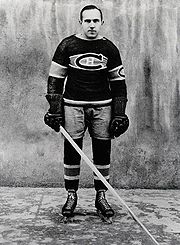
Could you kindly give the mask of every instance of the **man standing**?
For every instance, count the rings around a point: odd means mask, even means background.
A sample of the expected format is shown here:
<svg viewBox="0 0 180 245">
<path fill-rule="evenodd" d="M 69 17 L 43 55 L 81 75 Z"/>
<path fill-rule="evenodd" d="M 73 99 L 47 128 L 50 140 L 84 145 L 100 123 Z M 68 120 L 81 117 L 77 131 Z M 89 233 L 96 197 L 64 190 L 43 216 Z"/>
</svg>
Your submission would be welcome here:
<svg viewBox="0 0 180 245">
<path fill-rule="evenodd" d="M 104 37 L 100 36 L 100 29 L 104 22 L 102 12 L 96 5 L 87 5 L 80 11 L 80 22 L 82 29 L 81 33 L 72 35 L 61 41 L 57 48 L 53 57 L 50 69 L 46 97 L 51 107 L 46 114 L 44 119 L 46 124 L 59 133 L 60 125 L 64 126 L 66 130 L 74 140 L 78 146 L 82 149 L 84 134 L 87 128 L 92 139 L 92 143 L 93 161 L 95 165 L 107 181 L 109 181 L 110 155 L 111 149 L 111 139 L 119 136 L 127 130 L 129 123 L 128 117 L 125 113 L 127 98 L 127 92 L 123 67 L 120 54 L 117 48 L 111 41 Z M 77 192 L 79 183 L 80 167 L 80 163 L 81 157 L 66 139 L 64 141 L 64 175 L 65 187 L 68 193 L 67 201 L 62 209 L 62 214 L 67 217 L 71 217 L 77 204 Z M 101 182 L 94 173 L 94 184 L 96 192 L 95 207 L 106 217 L 110 217 L 114 215 L 114 211 L 108 203 L 105 197 L 106 186 Z M 66 83 L 64 88 L 65 78 Z"/>
</svg>

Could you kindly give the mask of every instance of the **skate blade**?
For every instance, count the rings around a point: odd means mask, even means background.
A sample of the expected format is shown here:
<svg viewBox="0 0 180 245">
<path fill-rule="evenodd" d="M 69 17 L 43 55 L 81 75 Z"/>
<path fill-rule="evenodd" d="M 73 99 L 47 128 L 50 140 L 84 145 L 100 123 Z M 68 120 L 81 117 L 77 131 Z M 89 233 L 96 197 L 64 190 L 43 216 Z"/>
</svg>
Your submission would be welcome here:
<svg viewBox="0 0 180 245">
<path fill-rule="evenodd" d="M 112 217 L 107 217 L 102 214 L 101 211 L 97 210 L 97 213 L 99 217 L 100 217 L 102 221 L 108 224 L 112 224 L 113 222 L 113 221 Z"/>
<path fill-rule="evenodd" d="M 61 220 L 61 222 L 65 224 L 69 223 L 73 223 L 74 222 L 74 218 L 73 217 L 69 217 L 63 216 Z"/>
</svg>

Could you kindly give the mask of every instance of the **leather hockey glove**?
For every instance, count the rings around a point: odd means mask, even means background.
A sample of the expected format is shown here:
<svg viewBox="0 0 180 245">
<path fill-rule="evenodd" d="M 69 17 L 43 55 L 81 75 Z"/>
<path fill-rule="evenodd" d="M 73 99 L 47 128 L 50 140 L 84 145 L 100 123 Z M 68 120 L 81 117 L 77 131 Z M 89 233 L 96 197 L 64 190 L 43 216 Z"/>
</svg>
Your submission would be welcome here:
<svg viewBox="0 0 180 245">
<path fill-rule="evenodd" d="M 45 114 L 44 119 L 45 124 L 46 124 L 57 132 L 61 131 L 60 130 L 60 125 L 62 125 L 64 120 L 63 113 L 63 96 L 59 94 L 48 94 L 47 93 L 46 98 L 49 103 L 50 107 L 47 113 Z"/>
<path fill-rule="evenodd" d="M 128 117 L 125 113 L 125 111 L 127 100 L 126 98 L 118 97 L 114 97 L 112 103 L 112 119 L 110 123 L 110 128 L 109 128 L 111 136 L 114 138 L 114 137 L 118 137 L 127 131 L 127 130 L 129 126 L 129 121 Z"/>
</svg>

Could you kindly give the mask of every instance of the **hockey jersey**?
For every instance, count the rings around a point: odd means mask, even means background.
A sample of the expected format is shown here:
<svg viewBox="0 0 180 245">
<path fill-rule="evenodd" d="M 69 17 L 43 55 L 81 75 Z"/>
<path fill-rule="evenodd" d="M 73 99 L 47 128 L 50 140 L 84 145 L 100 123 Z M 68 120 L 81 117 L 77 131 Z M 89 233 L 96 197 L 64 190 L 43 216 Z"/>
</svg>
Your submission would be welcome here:
<svg viewBox="0 0 180 245">
<path fill-rule="evenodd" d="M 90 40 L 81 39 L 75 35 L 71 35 L 63 40 L 58 46 L 53 57 L 50 69 L 49 76 L 60 78 L 67 78 L 63 95 L 65 103 L 81 105 L 82 104 L 100 104 L 100 105 L 108 103 L 112 100 L 112 97 L 118 96 L 125 97 L 127 96 L 124 71 L 119 51 L 115 45 L 111 41 L 104 37 L 100 39 Z M 58 80 L 63 81 L 63 79 Z"/>
</svg>

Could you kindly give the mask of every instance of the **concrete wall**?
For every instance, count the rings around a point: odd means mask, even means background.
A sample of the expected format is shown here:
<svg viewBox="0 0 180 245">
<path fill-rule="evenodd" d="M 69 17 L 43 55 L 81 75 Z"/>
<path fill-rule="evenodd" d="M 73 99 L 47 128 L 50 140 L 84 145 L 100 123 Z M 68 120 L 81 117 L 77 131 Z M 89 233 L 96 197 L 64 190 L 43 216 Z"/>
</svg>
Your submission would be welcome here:
<svg viewBox="0 0 180 245">
<path fill-rule="evenodd" d="M 48 108 L 48 104 L 44 98 L 50 62 L 55 49 L 59 41 L 66 36 L 79 31 L 78 14 L 81 7 L 90 2 L 98 4 L 104 12 L 105 22 L 102 33 L 113 41 L 119 47 L 125 68 L 128 91 L 128 100 L 127 113 L 130 118 L 130 128 L 123 136 L 113 141 L 112 154 L 111 182 L 115 187 L 138 188 L 180 188 L 180 93 L 179 89 L 180 71 L 180 4 L 178 0 L 123 0 L 110 1 L 44 0 L 0 0 L 0 109 L 0 185 L 41 186 L 63 186 L 63 138 L 43 124 L 43 117 Z M 86 165 L 82 163 L 81 186 L 92 186 L 93 181 L 91 171 Z M 92 159 L 89 137 L 87 134 L 84 144 L 85 153 Z"/>
</svg>

